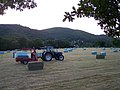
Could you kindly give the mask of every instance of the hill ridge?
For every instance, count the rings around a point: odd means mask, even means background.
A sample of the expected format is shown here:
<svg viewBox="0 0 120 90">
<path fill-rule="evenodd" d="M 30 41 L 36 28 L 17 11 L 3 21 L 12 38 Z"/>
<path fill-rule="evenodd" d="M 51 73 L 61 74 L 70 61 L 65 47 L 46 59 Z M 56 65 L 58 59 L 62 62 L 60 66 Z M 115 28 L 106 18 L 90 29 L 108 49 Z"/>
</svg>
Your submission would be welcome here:
<svg viewBox="0 0 120 90">
<path fill-rule="evenodd" d="M 95 35 L 81 30 L 68 28 L 64 27 L 54 27 L 46 29 L 41 30 L 33 29 L 30 28 L 25 26 L 22 26 L 18 24 L 0 24 L 0 36 L 3 37 L 8 37 L 13 36 L 17 37 L 17 36 L 33 39 L 39 38 L 42 39 L 58 39 L 62 40 L 60 39 L 76 40 L 83 40 L 88 41 L 101 40 L 101 36 L 103 39 L 103 37 L 107 39 L 108 37 L 104 35 Z"/>
</svg>

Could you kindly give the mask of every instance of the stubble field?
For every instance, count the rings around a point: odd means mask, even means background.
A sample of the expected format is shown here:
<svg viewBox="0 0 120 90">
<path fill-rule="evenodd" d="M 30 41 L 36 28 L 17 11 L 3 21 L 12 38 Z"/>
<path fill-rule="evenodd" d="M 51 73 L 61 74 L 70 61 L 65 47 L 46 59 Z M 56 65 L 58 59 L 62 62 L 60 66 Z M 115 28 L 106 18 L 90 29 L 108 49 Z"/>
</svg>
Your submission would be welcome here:
<svg viewBox="0 0 120 90">
<path fill-rule="evenodd" d="M 102 48 L 97 49 L 93 48 L 88 48 L 85 50 L 81 49 L 83 48 L 79 48 L 72 51 L 73 52 L 64 53 L 65 59 L 66 60 L 62 61 L 53 60 L 49 62 L 44 62 L 44 69 L 42 70 L 32 71 L 28 71 L 27 65 L 24 65 L 20 63 L 16 63 L 14 59 L 13 57 L 12 59 L 12 53 L 2 54 L 0 56 L 0 90 L 120 90 L 120 52 L 112 52 L 109 47 L 105 50 L 100 49 Z M 92 56 L 91 51 L 95 51 L 94 50 L 100 53 L 101 52 L 106 52 L 107 54 L 106 58 L 104 59 L 96 59 L 95 55 L 93 55 Z M 62 51 L 64 50 L 59 50 Z"/>
</svg>

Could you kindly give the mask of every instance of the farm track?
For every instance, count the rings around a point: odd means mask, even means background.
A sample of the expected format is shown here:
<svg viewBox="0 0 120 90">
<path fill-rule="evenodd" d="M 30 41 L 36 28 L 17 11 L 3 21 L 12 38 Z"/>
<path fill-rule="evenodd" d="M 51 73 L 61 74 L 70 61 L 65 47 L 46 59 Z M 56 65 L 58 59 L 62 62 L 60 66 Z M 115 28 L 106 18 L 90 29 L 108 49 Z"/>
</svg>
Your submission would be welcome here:
<svg viewBox="0 0 120 90">
<path fill-rule="evenodd" d="M 28 71 L 28 70 L 27 66 L 19 63 L 16 63 L 12 57 L 10 56 L 13 56 L 9 53 L 4 55 L 0 55 L 0 90 L 120 90 L 120 55 L 119 57 L 120 52 L 116 53 L 111 53 L 109 49 L 108 50 L 104 50 L 106 51 L 108 55 L 107 55 L 105 60 L 96 60 L 94 55 L 91 55 L 91 51 L 95 49 L 89 49 L 84 51 L 84 53 L 82 49 L 77 49 L 72 52 L 66 53 L 64 53 L 65 57 L 65 59 L 64 61 L 60 61 L 54 60 L 50 62 L 44 62 L 44 68 L 43 70 L 33 71 Z M 103 51 L 99 49 L 98 51 Z"/>
</svg>

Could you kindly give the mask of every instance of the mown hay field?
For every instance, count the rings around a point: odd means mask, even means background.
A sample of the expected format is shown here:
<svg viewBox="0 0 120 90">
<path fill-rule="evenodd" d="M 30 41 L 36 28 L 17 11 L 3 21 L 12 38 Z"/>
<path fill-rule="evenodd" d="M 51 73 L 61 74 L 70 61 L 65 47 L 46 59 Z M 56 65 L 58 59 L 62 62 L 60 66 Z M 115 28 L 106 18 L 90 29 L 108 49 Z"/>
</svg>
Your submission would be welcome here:
<svg viewBox="0 0 120 90">
<path fill-rule="evenodd" d="M 14 58 L 12 58 L 12 53 L 2 54 L 0 54 L 0 90 L 120 90 L 120 52 L 111 52 L 113 51 L 108 48 L 105 50 L 100 49 L 102 48 L 95 49 L 97 48 L 88 48 L 85 50 L 81 49 L 83 48 L 79 48 L 72 51 L 73 52 L 64 53 L 65 59 L 66 60 L 62 61 L 53 60 L 49 62 L 44 62 L 44 68 L 43 70 L 31 71 L 28 70 L 27 65 L 24 65 L 20 63 L 15 62 Z M 106 58 L 104 59 L 96 59 L 95 55 L 93 55 L 92 56 L 91 51 L 97 51 L 98 53 L 102 52 L 106 52 L 107 54 Z M 59 50 L 62 51 L 64 50 Z"/>
</svg>

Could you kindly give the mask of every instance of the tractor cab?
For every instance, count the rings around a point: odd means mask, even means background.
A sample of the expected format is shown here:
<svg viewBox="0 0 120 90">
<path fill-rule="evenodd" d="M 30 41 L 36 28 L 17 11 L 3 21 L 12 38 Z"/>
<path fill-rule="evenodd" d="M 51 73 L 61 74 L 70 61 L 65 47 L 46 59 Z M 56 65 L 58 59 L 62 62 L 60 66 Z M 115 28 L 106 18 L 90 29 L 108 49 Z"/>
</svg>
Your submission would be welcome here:
<svg viewBox="0 0 120 90">
<path fill-rule="evenodd" d="M 52 46 L 45 46 L 44 49 L 46 52 L 54 52 L 54 47 Z"/>
</svg>

